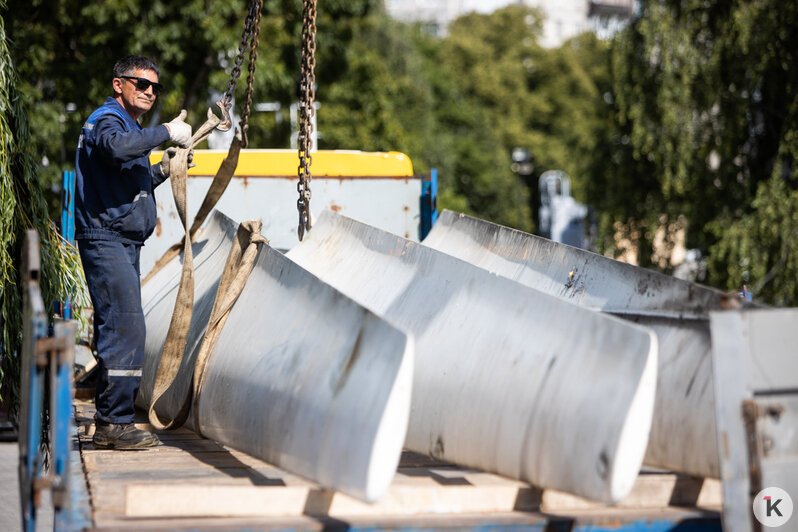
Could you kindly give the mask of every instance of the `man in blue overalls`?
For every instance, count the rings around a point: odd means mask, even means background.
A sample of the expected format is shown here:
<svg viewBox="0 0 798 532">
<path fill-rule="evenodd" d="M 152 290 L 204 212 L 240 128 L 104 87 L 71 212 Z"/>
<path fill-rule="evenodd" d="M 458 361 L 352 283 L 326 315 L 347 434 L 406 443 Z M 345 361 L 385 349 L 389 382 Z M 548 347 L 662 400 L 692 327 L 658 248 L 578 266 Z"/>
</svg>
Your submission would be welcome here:
<svg viewBox="0 0 798 532">
<path fill-rule="evenodd" d="M 139 260 L 140 248 L 156 226 L 156 206 L 153 189 L 169 177 L 169 158 L 175 151 L 168 150 L 161 163 L 150 166 L 149 155 L 152 149 L 170 140 L 183 147 L 189 147 L 192 128 L 184 122 L 185 110 L 171 122 L 150 128 L 142 128 L 138 122 L 139 117 L 150 110 L 161 90 L 158 66 L 147 57 L 132 55 L 118 61 L 113 68 L 113 95 L 87 119 L 81 132 L 76 157 L 76 238 L 94 310 L 95 339 L 99 359 L 96 395 L 96 429 L 93 441 L 98 448 L 137 449 L 159 445 L 157 436 L 134 426 L 134 402 L 140 385 L 145 339 L 145 323 L 141 302 Z"/>
</svg>

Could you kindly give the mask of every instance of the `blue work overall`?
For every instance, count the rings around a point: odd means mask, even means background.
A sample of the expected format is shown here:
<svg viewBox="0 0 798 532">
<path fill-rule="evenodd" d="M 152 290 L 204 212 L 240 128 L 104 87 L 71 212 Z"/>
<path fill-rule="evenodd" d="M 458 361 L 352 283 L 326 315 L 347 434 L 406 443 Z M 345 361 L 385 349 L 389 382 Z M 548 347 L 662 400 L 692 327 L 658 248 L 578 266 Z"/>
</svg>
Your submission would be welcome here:
<svg viewBox="0 0 798 532">
<path fill-rule="evenodd" d="M 142 128 L 115 99 L 109 99 L 88 118 L 81 131 L 76 160 L 76 237 L 94 311 L 94 332 L 99 361 L 96 400 L 97 418 L 107 423 L 131 423 L 134 418 L 134 403 L 140 384 L 146 331 L 141 302 L 139 260 L 141 246 L 154 229 L 156 222 L 156 210 L 153 189 L 165 179 L 158 165 L 149 165 L 149 152 L 170 138 L 166 127 Z"/>
</svg>

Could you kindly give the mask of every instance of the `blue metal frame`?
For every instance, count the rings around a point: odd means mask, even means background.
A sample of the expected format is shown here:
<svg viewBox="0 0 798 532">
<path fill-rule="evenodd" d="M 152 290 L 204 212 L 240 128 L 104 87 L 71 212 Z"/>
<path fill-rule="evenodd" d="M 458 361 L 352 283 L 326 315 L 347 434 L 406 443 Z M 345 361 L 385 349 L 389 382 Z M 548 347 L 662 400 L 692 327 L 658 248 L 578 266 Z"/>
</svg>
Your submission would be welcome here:
<svg viewBox="0 0 798 532">
<path fill-rule="evenodd" d="M 437 169 L 432 168 L 430 172 L 429 176 L 421 175 L 422 191 L 420 199 L 420 214 L 421 214 L 419 235 L 421 241 L 425 238 L 437 220 L 438 214 L 437 204 L 438 186 L 438 182 Z"/>
<path fill-rule="evenodd" d="M 43 468 L 40 452 L 44 398 L 45 394 L 45 375 L 37 360 L 39 340 L 47 336 L 47 318 L 37 281 L 40 266 L 38 234 L 34 231 L 28 231 L 24 245 L 23 258 L 23 271 L 26 277 L 23 298 L 23 346 L 21 356 L 21 404 L 19 438 L 19 461 L 20 497 L 22 508 L 22 525 L 25 532 L 35 530 L 35 514 L 36 502 L 39 492 L 34 485 L 36 480 L 42 478 Z"/>
<path fill-rule="evenodd" d="M 25 532 L 33 532 L 36 528 L 36 510 L 44 489 L 49 489 L 52 494 L 55 513 L 54 528 L 58 530 L 75 530 L 71 491 L 70 462 L 74 459 L 72 436 L 73 432 L 72 387 L 74 350 L 77 323 L 71 320 L 59 320 L 54 324 L 52 336 L 48 336 L 48 315 L 45 310 L 38 282 L 41 272 L 38 234 L 34 231 L 27 231 L 23 254 L 23 271 L 25 272 L 23 342 L 21 357 L 22 374 L 21 379 L 22 394 L 19 442 L 19 477 L 22 512 L 22 527 Z M 46 472 L 43 466 L 42 436 L 46 392 L 49 384 L 50 468 Z M 81 521 L 81 528 L 85 528 L 85 521 Z M 49 383 L 46 377 L 49 371 Z"/>
<path fill-rule="evenodd" d="M 445 524 L 439 525 L 435 523 L 435 518 L 421 525 L 414 524 L 391 526 L 350 525 L 344 521 L 330 520 L 329 525 L 352 532 L 427 532 L 450 531 L 489 532 L 680 532 L 722 532 L 720 516 L 714 512 L 695 511 L 680 515 L 668 516 L 624 518 L 622 512 L 615 516 L 585 516 L 578 518 L 540 514 L 529 515 L 517 514 L 497 518 L 488 515 L 476 519 L 472 516 L 464 519 L 456 515 L 444 519 Z M 328 520 L 322 519 L 322 524 L 328 524 Z"/>
<path fill-rule="evenodd" d="M 61 348 L 50 353 L 49 365 L 50 377 L 50 453 L 51 457 L 50 474 L 54 511 L 54 530 L 71 529 L 67 527 L 59 528 L 58 523 L 69 523 L 72 512 L 70 493 L 71 484 L 70 473 L 72 443 L 71 439 L 74 425 L 72 398 L 73 392 L 72 387 L 74 360 L 74 349 L 76 333 L 76 323 L 71 320 L 59 320 L 54 325 L 54 338 L 60 340 Z"/>
<path fill-rule="evenodd" d="M 74 245 L 75 228 L 75 216 L 74 212 L 75 206 L 75 201 L 74 197 L 75 191 L 76 173 L 73 171 L 63 171 L 61 203 L 62 208 L 61 215 L 61 234 L 65 241 Z M 60 313 L 58 309 L 55 311 L 65 319 L 71 319 L 71 303 L 69 299 L 60 303 Z"/>
<path fill-rule="evenodd" d="M 62 194 L 61 198 L 62 202 L 61 233 L 65 240 L 74 244 L 75 226 L 75 217 L 74 213 L 75 203 L 74 199 L 76 174 L 74 171 L 66 171 L 63 173 Z"/>
</svg>

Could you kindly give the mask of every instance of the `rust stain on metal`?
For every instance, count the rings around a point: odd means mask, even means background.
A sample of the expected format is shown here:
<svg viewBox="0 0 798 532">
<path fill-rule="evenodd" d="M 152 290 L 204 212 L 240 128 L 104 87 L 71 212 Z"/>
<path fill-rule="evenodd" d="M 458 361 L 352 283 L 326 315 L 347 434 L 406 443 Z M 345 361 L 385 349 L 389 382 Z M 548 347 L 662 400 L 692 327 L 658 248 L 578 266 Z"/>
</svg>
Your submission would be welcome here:
<svg viewBox="0 0 798 532">
<path fill-rule="evenodd" d="M 741 308 L 742 304 L 740 298 L 735 294 L 726 294 L 721 297 L 720 305 L 722 310 L 733 310 Z"/>
<path fill-rule="evenodd" d="M 403 211 L 407 212 L 409 211 L 409 207 L 405 205 L 404 207 L 403 205 Z"/>
<path fill-rule="evenodd" d="M 574 284 L 575 280 L 575 276 L 577 272 L 577 268 L 573 268 L 568 274 L 568 280 L 565 284 L 566 289 L 567 288 L 571 288 Z"/>
<path fill-rule="evenodd" d="M 762 476 L 759 457 L 759 448 L 757 434 L 757 418 L 761 415 L 757 403 L 752 399 L 745 399 L 742 405 L 742 415 L 745 428 L 748 447 L 748 460 L 750 483 L 752 492 L 757 493 L 762 489 Z"/>
<path fill-rule="evenodd" d="M 338 213 L 342 210 L 341 206 L 338 205 L 332 202 L 331 202 L 329 207 L 331 211 Z"/>
<path fill-rule="evenodd" d="M 161 219 L 162 218 L 158 217 L 156 218 L 156 222 L 155 233 L 156 237 L 160 237 L 162 233 L 162 226 Z"/>
<path fill-rule="evenodd" d="M 243 183 L 242 183 L 244 188 L 246 188 L 248 185 L 248 176 L 242 176 L 241 178 Z"/>
</svg>

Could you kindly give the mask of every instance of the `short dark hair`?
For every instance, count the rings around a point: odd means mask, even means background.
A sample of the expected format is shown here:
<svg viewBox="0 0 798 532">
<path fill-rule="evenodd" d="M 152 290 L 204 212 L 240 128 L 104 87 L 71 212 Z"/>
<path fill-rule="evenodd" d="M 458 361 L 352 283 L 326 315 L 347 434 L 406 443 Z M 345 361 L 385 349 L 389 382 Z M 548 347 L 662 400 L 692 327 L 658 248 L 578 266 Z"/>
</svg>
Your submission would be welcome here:
<svg viewBox="0 0 798 532">
<path fill-rule="evenodd" d="M 129 55 L 117 61 L 113 69 L 113 74 L 115 78 L 132 75 L 135 69 L 154 71 L 160 77 L 160 73 L 157 64 L 152 60 L 144 56 L 138 55 Z"/>
</svg>

